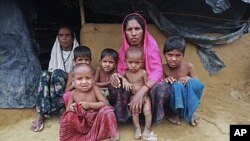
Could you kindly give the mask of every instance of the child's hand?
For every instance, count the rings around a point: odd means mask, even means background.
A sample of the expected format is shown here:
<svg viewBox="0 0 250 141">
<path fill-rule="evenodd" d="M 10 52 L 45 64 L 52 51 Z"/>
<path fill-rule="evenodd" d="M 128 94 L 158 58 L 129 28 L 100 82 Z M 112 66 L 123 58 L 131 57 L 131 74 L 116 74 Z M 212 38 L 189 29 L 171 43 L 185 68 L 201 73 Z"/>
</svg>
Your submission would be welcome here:
<svg viewBox="0 0 250 141">
<path fill-rule="evenodd" d="M 184 77 L 180 77 L 179 80 L 183 85 L 187 84 L 185 83 L 191 78 L 188 76 Z"/>
<path fill-rule="evenodd" d="M 178 81 L 172 77 L 167 77 L 166 79 L 165 77 L 165 81 L 168 83 L 172 83 L 171 84 L 176 81 Z"/>
<path fill-rule="evenodd" d="M 75 107 L 76 103 L 72 103 L 69 107 L 69 109 L 67 110 L 74 112 L 75 112 Z"/>
<path fill-rule="evenodd" d="M 128 90 L 132 89 L 132 84 L 128 82 L 124 77 L 122 80 L 122 85 L 125 90 L 130 91 Z"/>
<path fill-rule="evenodd" d="M 79 102 L 79 106 L 80 104 L 82 108 L 83 107 L 85 109 L 89 109 L 89 102 Z"/>
</svg>

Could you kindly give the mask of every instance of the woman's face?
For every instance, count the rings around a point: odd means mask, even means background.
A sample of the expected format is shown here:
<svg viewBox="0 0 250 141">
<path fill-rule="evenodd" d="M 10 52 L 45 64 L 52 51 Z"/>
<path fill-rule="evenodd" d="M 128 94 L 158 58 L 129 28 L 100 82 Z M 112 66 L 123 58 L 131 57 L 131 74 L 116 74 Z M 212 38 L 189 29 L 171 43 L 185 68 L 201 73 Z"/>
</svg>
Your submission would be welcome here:
<svg viewBox="0 0 250 141">
<path fill-rule="evenodd" d="M 141 46 L 143 37 L 143 30 L 141 26 L 137 21 L 138 20 L 133 19 L 129 21 L 128 20 L 127 26 L 125 30 L 127 40 L 130 46 Z"/>
<path fill-rule="evenodd" d="M 73 38 L 71 32 L 68 28 L 64 27 L 66 28 L 62 28 L 59 30 L 58 37 L 60 45 L 61 46 L 63 50 L 67 51 L 72 50 L 73 42 Z"/>
</svg>

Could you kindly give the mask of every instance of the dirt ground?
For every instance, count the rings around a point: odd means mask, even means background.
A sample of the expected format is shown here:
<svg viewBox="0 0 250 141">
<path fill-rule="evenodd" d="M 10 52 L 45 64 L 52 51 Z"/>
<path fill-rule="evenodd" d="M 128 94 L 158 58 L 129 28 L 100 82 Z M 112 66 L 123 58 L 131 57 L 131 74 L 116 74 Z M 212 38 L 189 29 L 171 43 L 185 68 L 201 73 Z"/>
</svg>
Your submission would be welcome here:
<svg viewBox="0 0 250 141">
<path fill-rule="evenodd" d="M 165 119 L 159 123 L 152 126 L 152 130 L 156 133 L 159 141 L 181 141 L 185 140 L 196 141 L 229 141 L 229 125 L 234 124 L 250 124 L 250 52 L 250 34 L 246 34 L 232 43 L 220 46 L 215 46 L 214 49 L 219 57 L 223 60 L 226 66 L 223 70 L 216 74 L 211 76 L 202 66 L 199 59 L 194 46 L 188 43 L 185 58 L 186 61 L 191 61 L 195 66 L 197 75 L 201 81 L 205 84 L 202 100 L 197 112 L 200 118 L 200 122 L 196 127 L 192 127 L 182 120 L 180 125 L 173 125 Z M 59 130 L 58 117 L 50 118 L 45 122 L 45 127 L 43 131 L 39 133 L 32 132 L 29 128 L 36 115 L 34 107 L 33 109 L 0 109 L 0 141 L 14 141 L 18 140 L 29 141 L 52 141 L 59 140 L 58 133 Z M 104 48 L 119 48 L 121 38 L 120 25 L 96 24 L 86 24 L 81 32 L 81 44 L 91 47 L 93 54 L 93 67 L 97 66 L 99 58 L 99 52 Z M 133 128 L 132 124 L 123 124 L 119 123 L 120 141 L 128 141 L 133 140 Z M 150 31 L 157 41 L 162 50 L 165 37 L 155 26 L 150 25 L 149 28 Z"/>
</svg>

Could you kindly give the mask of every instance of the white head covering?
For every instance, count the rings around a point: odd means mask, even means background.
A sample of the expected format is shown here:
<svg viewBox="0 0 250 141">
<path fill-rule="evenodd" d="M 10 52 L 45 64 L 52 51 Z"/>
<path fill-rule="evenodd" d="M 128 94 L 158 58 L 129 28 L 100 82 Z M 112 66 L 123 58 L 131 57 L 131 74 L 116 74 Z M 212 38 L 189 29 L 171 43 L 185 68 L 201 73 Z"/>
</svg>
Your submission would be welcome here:
<svg viewBox="0 0 250 141">
<path fill-rule="evenodd" d="M 49 64 L 49 66 L 48 70 L 51 72 L 55 70 L 56 69 L 60 69 L 68 73 L 69 72 L 72 70 L 73 66 L 73 60 L 74 54 L 73 56 L 73 51 L 75 47 L 79 46 L 79 44 L 76 39 L 77 38 L 74 38 L 73 47 L 69 57 L 66 61 L 64 65 L 64 63 L 62 55 L 62 50 L 58 39 L 58 35 L 54 44 L 51 52 L 51 56 Z"/>
</svg>

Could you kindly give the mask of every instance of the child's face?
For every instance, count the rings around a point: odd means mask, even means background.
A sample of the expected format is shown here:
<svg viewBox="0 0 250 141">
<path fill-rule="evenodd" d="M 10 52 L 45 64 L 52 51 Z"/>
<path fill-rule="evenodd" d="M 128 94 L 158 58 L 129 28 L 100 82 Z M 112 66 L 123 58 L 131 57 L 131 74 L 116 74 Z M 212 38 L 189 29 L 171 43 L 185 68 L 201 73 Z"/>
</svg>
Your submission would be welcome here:
<svg viewBox="0 0 250 141">
<path fill-rule="evenodd" d="M 165 53 L 164 56 L 169 67 L 174 68 L 179 66 L 183 58 L 183 53 L 179 51 L 176 49 L 173 50 Z"/>
<path fill-rule="evenodd" d="M 75 88 L 80 90 L 84 92 L 87 92 L 92 89 L 94 81 L 94 77 L 92 71 L 88 68 L 79 68 L 79 69 L 75 71 L 73 78 L 73 83 L 72 83 Z"/>
<path fill-rule="evenodd" d="M 106 56 L 102 58 L 100 62 L 101 68 L 105 71 L 103 72 L 108 72 L 113 71 L 116 67 L 116 63 L 113 57 L 111 56 Z"/>
<path fill-rule="evenodd" d="M 75 64 L 77 64 L 81 63 L 90 65 L 91 61 L 91 58 L 87 57 L 78 57 L 74 60 Z"/>
<path fill-rule="evenodd" d="M 135 54 L 130 54 L 132 55 L 127 55 L 126 59 L 125 60 L 129 70 L 133 72 L 137 72 L 140 68 L 141 70 L 141 68 L 143 64 L 143 60 L 141 55 Z"/>
</svg>

